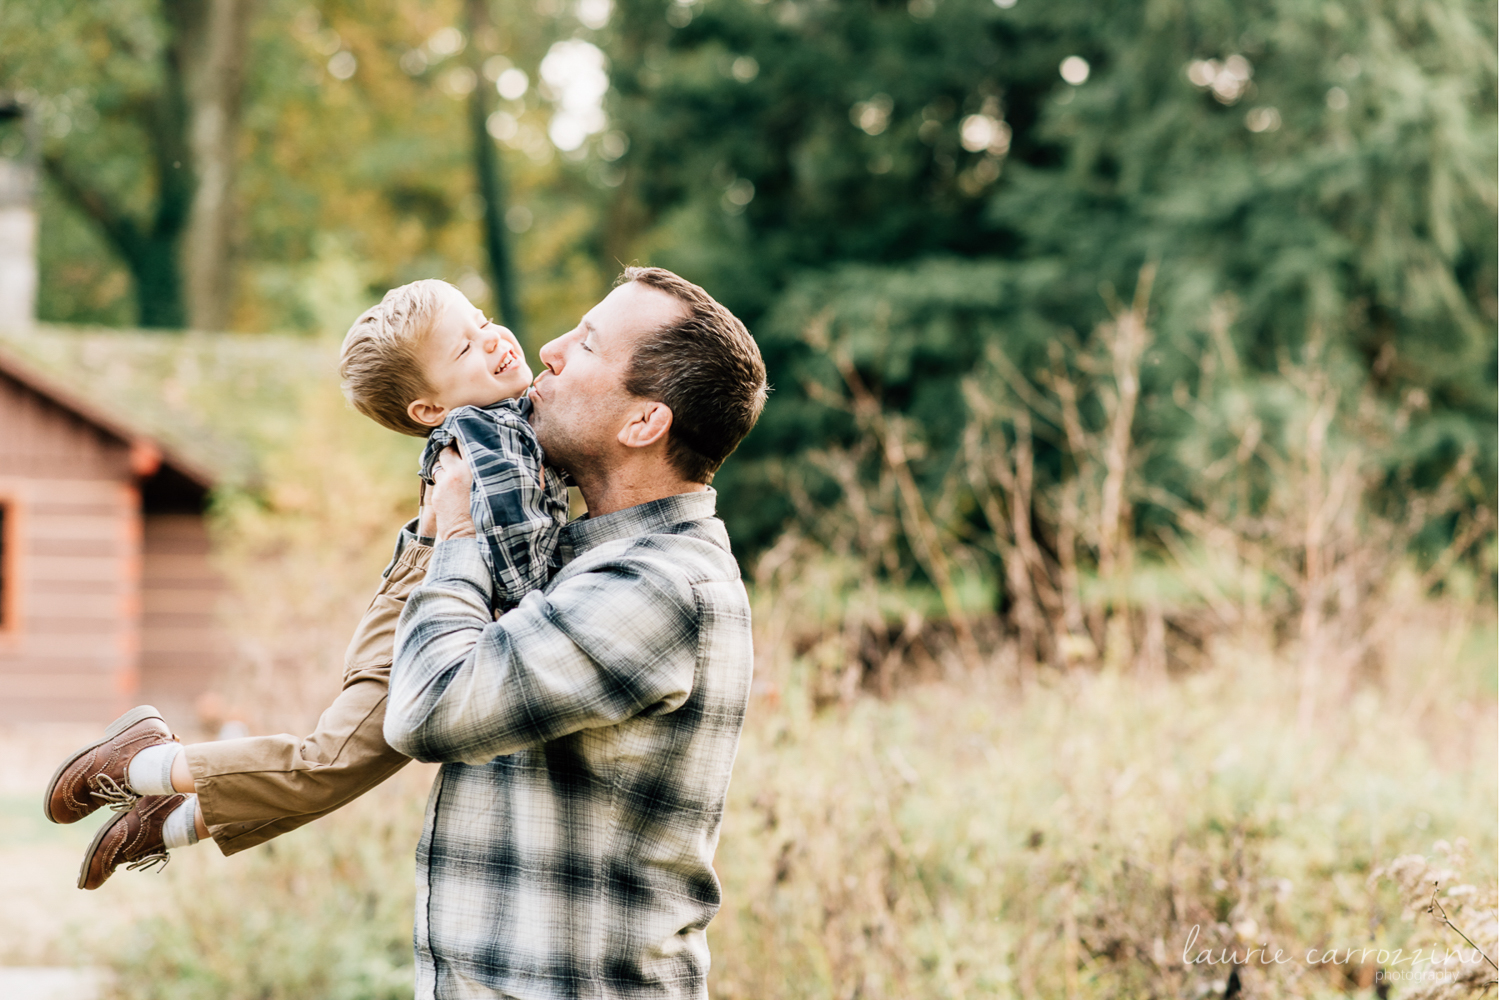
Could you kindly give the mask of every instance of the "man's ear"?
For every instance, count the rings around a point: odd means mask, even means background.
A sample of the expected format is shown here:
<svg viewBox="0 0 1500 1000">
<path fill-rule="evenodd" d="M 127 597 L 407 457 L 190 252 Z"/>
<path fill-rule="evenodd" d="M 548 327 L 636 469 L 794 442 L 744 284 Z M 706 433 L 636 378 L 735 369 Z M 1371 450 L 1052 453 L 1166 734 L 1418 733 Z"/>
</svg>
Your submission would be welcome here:
<svg viewBox="0 0 1500 1000">
<path fill-rule="evenodd" d="M 620 431 L 617 438 L 623 446 L 635 448 L 645 448 L 666 440 L 673 418 L 670 408 L 663 403 L 651 401 L 642 404 L 631 412 L 629 421 Z"/>
<path fill-rule="evenodd" d="M 419 398 L 408 405 L 407 413 L 416 422 L 424 426 L 433 427 L 440 425 L 447 414 L 448 409 Z"/>
</svg>

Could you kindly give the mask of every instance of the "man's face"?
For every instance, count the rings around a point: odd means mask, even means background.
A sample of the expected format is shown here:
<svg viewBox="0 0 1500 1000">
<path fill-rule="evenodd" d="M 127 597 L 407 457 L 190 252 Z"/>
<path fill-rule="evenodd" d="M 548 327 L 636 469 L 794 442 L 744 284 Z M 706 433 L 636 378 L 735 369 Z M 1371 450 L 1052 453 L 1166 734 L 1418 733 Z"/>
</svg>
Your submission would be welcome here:
<svg viewBox="0 0 1500 1000">
<path fill-rule="evenodd" d="M 641 336 L 679 319 L 684 307 L 668 293 L 632 282 L 619 286 L 585 315 L 577 327 L 543 346 L 538 355 L 545 368 L 532 388 L 533 424 L 549 460 L 577 476 L 580 470 L 605 462 L 620 448 L 619 433 L 627 423 L 634 400 L 623 388 L 625 371 Z"/>
<path fill-rule="evenodd" d="M 523 394 L 531 380 L 531 372 L 521 347 L 511 331 L 492 322 L 457 290 L 445 288 L 443 304 L 417 351 L 424 375 L 432 390 L 431 398 L 425 400 L 432 408 L 421 412 L 440 420 L 445 413 L 463 405 L 486 406 Z M 414 413 L 423 423 L 429 421 Z"/>
</svg>

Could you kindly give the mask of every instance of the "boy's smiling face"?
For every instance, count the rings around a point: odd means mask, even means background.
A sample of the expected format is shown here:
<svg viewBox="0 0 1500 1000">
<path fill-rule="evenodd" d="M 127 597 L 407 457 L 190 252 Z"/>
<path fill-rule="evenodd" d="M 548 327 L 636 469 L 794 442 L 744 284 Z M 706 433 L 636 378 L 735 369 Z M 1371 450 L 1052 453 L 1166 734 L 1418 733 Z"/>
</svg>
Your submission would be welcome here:
<svg viewBox="0 0 1500 1000">
<path fill-rule="evenodd" d="M 445 301 L 417 351 L 431 394 L 410 402 L 408 412 L 413 419 L 426 426 L 438 426 L 450 411 L 464 405 L 484 406 L 523 395 L 533 378 L 521 347 L 510 330 L 492 322 L 455 289 L 444 290 Z"/>
</svg>

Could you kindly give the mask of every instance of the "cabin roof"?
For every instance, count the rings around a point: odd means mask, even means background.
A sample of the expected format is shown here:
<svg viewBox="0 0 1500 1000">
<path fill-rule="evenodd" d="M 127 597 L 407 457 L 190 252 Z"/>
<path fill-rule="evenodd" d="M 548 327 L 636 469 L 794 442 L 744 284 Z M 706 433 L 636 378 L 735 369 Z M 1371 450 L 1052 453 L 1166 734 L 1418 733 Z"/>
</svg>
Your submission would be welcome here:
<svg viewBox="0 0 1500 1000">
<path fill-rule="evenodd" d="M 68 411 L 131 449 L 133 463 L 143 477 L 154 475 L 161 469 L 206 491 L 211 490 L 219 481 L 214 472 L 152 435 L 132 425 L 130 421 L 96 404 L 51 375 L 43 372 L 4 347 L 0 345 L 0 373 Z"/>
</svg>

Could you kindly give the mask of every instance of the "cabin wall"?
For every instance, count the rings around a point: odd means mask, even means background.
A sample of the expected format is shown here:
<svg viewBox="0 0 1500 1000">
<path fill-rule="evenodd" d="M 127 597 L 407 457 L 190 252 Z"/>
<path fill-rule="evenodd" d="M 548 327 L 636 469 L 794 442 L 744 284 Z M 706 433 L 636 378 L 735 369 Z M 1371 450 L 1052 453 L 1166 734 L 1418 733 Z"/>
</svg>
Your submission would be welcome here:
<svg viewBox="0 0 1500 1000">
<path fill-rule="evenodd" d="M 141 700 L 157 706 L 179 728 L 196 717 L 195 704 L 198 698 L 216 685 L 228 645 L 218 619 L 218 605 L 224 591 L 223 581 L 212 565 L 210 539 L 201 513 L 146 513 L 143 526 L 141 660 Z"/>
<path fill-rule="evenodd" d="M 21 478 L 0 474 L 0 501 L 6 505 L 8 563 L 8 614 L 0 635 L 0 721 L 92 722 L 109 720 L 130 703 L 138 686 L 141 569 L 139 499 L 131 485 L 106 480 Z"/>
<path fill-rule="evenodd" d="M 0 722 L 102 722 L 145 700 L 158 706 L 180 727 L 192 727 L 196 700 L 219 680 L 227 649 L 216 615 L 223 584 L 211 566 L 209 537 L 201 511 L 202 487 L 160 462 L 162 456 L 149 446 L 138 449 L 0 370 Z"/>
<path fill-rule="evenodd" d="M 131 477 L 129 447 L 8 377 L 0 376 L 0 504 L 4 504 L 7 605 L 0 614 L 0 721 L 105 722 L 129 704 L 139 686 L 141 505 Z"/>
</svg>

